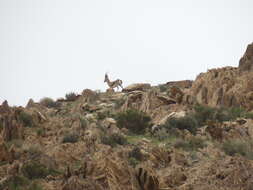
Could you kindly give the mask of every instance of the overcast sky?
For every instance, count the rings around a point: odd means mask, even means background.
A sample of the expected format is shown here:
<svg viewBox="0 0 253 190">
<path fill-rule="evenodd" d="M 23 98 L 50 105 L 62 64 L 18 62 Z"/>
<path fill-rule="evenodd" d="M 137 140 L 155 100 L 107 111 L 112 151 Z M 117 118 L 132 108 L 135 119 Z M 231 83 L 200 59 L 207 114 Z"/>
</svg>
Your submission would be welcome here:
<svg viewBox="0 0 253 190">
<path fill-rule="evenodd" d="M 247 45 L 253 41 L 253 0 L 248 0 L 0 0 L 0 103 L 7 98 L 10 105 L 25 105 L 30 97 L 37 101 L 46 96 L 54 98 L 63 97 L 67 93 L 72 91 L 80 93 L 86 88 L 105 90 L 107 85 L 103 82 L 105 72 L 109 72 L 109 78 L 114 79 L 119 78 L 123 80 L 123 86 L 138 82 L 148 82 L 154 85 L 175 80 L 194 79 L 200 73 L 212 68 L 227 66 L 237 66 L 240 58 L 243 54 Z"/>
</svg>

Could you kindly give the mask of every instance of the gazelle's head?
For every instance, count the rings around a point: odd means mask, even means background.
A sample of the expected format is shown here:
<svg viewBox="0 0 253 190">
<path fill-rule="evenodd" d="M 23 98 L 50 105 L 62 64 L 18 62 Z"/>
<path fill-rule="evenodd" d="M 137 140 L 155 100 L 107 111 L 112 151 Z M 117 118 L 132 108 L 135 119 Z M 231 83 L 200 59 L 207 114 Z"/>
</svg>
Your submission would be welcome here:
<svg viewBox="0 0 253 190">
<path fill-rule="evenodd" d="M 107 82 L 109 79 L 107 74 L 106 72 L 104 82 Z"/>
</svg>

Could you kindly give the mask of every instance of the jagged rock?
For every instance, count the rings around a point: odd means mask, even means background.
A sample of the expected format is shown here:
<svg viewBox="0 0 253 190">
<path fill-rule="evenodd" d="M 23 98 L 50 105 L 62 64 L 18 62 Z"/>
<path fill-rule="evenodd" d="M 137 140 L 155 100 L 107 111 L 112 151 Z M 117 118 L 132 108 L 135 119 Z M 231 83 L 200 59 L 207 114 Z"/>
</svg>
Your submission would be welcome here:
<svg viewBox="0 0 253 190">
<path fill-rule="evenodd" d="M 176 104 L 176 100 L 173 99 L 165 96 L 159 95 L 158 94 L 157 98 L 164 102 L 164 103 L 169 105 L 170 104 Z"/>
<path fill-rule="evenodd" d="M 186 112 L 185 111 L 181 111 L 179 112 L 173 112 L 167 115 L 163 118 L 160 120 L 159 125 L 164 125 L 167 121 L 169 119 L 174 118 L 178 118 L 176 119 L 181 118 L 185 116 L 186 116 Z"/>
<path fill-rule="evenodd" d="M 171 86 L 175 86 L 181 88 L 190 88 L 192 85 L 193 81 L 191 80 L 183 80 L 179 81 L 171 81 L 166 83 L 166 85 L 170 87 Z"/>
<path fill-rule="evenodd" d="M 3 125 L 2 136 L 4 141 L 10 141 L 14 139 L 23 139 L 23 128 L 22 124 L 18 123 L 17 119 L 12 115 L 5 115 L 3 118 Z"/>
<path fill-rule="evenodd" d="M 1 143 L 0 146 L 0 159 L 1 163 L 3 161 L 11 161 L 12 157 L 11 159 L 11 155 L 7 148 L 6 144 L 5 143 Z"/>
<path fill-rule="evenodd" d="M 170 97 L 174 99 L 177 103 L 181 103 L 183 98 L 184 93 L 183 92 L 179 87 L 175 86 L 171 86 L 169 89 L 169 93 L 168 91 Z"/>
<path fill-rule="evenodd" d="M 245 53 L 241 59 L 240 58 L 239 67 L 240 71 L 253 71 L 253 43 L 251 44 L 249 44 L 247 48 Z"/>
<path fill-rule="evenodd" d="M 26 108 L 30 108 L 34 106 L 35 103 L 34 103 L 33 99 L 29 99 L 28 104 L 27 102 Z"/>
<path fill-rule="evenodd" d="M 253 87 L 253 76 L 251 72 L 247 72 L 241 75 L 238 68 L 230 67 L 225 67 L 220 69 L 214 69 L 210 70 L 206 73 L 200 74 L 193 83 L 191 90 L 190 88 L 190 93 L 192 97 L 196 97 L 196 101 L 200 104 L 205 104 L 211 106 L 215 106 L 236 107 L 241 106 L 249 110 L 253 109 L 252 93 Z"/>
<path fill-rule="evenodd" d="M 122 90 L 122 92 L 126 92 L 137 91 L 144 91 L 151 88 L 151 85 L 147 83 L 135 83 L 137 84 L 132 84 L 126 87 Z"/>
<path fill-rule="evenodd" d="M 98 99 L 98 97 L 97 93 L 89 89 L 84 89 L 82 93 L 82 95 L 85 99 L 85 101 L 89 103 L 93 102 Z"/>
<path fill-rule="evenodd" d="M 11 113 L 11 109 L 8 104 L 7 100 L 5 100 L 2 104 L 1 106 L 0 104 L 0 114 L 10 114 Z"/>
</svg>

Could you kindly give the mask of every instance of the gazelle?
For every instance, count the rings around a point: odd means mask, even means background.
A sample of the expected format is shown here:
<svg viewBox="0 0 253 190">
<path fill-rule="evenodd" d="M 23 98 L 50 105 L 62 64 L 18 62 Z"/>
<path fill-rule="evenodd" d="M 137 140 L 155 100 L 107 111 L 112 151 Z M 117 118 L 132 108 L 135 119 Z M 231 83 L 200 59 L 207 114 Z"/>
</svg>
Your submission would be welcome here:
<svg viewBox="0 0 253 190">
<path fill-rule="evenodd" d="M 120 86 L 123 90 L 122 84 L 122 80 L 118 79 L 114 81 L 110 81 L 107 72 L 105 75 L 104 83 L 105 81 L 108 85 L 110 89 L 112 89 L 116 87 L 117 87 L 118 90 Z"/>
</svg>

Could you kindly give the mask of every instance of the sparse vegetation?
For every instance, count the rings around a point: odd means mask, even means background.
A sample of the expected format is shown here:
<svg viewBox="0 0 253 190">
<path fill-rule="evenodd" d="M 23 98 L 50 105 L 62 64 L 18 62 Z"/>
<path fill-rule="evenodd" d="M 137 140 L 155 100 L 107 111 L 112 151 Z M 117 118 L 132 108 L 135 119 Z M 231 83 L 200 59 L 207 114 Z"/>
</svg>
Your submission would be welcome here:
<svg viewBox="0 0 253 190">
<path fill-rule="evenodd" d="M 249 140 L 242 140 L 236 139 L 238 140 L 228 141 L 224 142 L 222 145 L 222 150 L 228 155 L 233 156 L 237 154 L 238 154 L 247 158 L 253 160 L 253 141 Z"/>
<path fill-rule="evenodd" d="M 180 138 L 176 140 L 173 146 L 176 148 L 181 148 L 186 151 L 191 151 L 196 150 L 200 148 L 204 148 L 206 146 L 205 141 L 197 137 L 193 137 L 188 140 L 184 140 Z"/>
<path fill-rule="evenodd" d="M 40 104 L 46 107 L 51 108 L 59 108 L 60 107 L 60 103 L 56 101 L 55 101 L 52 99 L 48 97 L 44 97 L 46 98 L 42 98 L 40 101 Z"/>
<path fill-rule="evenodd" d="M 133 148 L 129 153 L 129 158 L 133 158 L 139 161 L 141 161 L 143 157 L 143 156 L 139 147 L 137 147 L 137 146 Z"/>
<path fill-rule="evenodd" d="M 113 147 L 115 147 L 117 145 L 123 145 L 127 144 L 127 139 L 123 136 L 117 133 L 113 133 L 115 134 L 109 135 L 103 134 L 101 137 L 101 143 L 112 146 Z"/>
<path fill-rule="evenodd" d="M 86 129 L 88 125 L 88 121 L 84 118 L 81 116 L 79 118 L 80 120 L 81 128 L 85 130 Z"/>
<path fill-rule="evenodd" d="M 216 122 L 230 121 L 234 120 L 239 117 L 252 118 L 253 118 L 253 114 L 249 112 L 246 112 L 243 108 L 239 107 L 234 107 L 228 108 L 222 107 L 218 108 L 214 108 L 209 106 L 201 105 L 195 105 L 194 109 L 195 111 L 195 113 L 193 113 L 193 117 L 195 117 L 198 122 L 199 125 L 205 125 L 207 121 L 218 121 Z"/>
<path fill-rule="evenodd" d="M 24 127 L 34 127 L 35 124 L 34 123 L 32 115 L 31 115 L 24 111 L 21 111 L 19 115 L 19 120 L 23 123 Z"/>
<path fill-rule="evenodd" d="M 46 133 L 44 128 L 39 128 L 36 130 L 36 134 L 39 136 L 45 136 Z"/>
<path fill-rule="evenodd" d="M 11 190 L 23 190 L 25 189 L 24 187 L 28 185 L 29 185 L 29 181 L 26 177 L 19 175 L 15 176 L 5 185 Z M 0 187 L 1 189 L 1 185 Z"/>
<path fill-rule="evenodd" d="M 244 117 L 247 119 L 253 119 L 253 112 L 248 112 L 244 114 Z"/>
<path fill-rule="evenodd" d="M 79 137 L 79 135 L 77 133 L 73 132 L 71 133 L 69 133 L 65 135 L 62 141 L 62 143 L 76 143 L 78 141 Z"/>
<path fill-rule="evenodd" d="M 158 85 L 158 87 L 160 90 L 160 92 L 166 92 L 168 90 L 168 86 L 165 84 L 160 84 L 162 85 Z"/>
<path fill-rule="evenodd" d="M 167 129 L 168 130 L 178 129 L 181 130 L 187 129 L 189 131 L 194 134 L 196 131 L 198 127 L 198 124 L 195 118 L 189 115 L 181 118 L 174 118 L 170 119 L 165 123 L 163 127 Z"/>
<path fill-rule="evenodd" d="M 131 109 L 128 110 L 124 112 L 120 112 L 115 115 L 115 118 L 117 122 L 117 126 L 120 128 L 125 128 L 129 130 L 131 132 L 135 134 L 141 134 L 145 132 L 145 129 L 149 128 L 151 119 L 149 116 L 142 112 L 137 110 Z"/>
<path fill-rule="evenodd" d="M 39 157 L 42 153 L 41 147 L 37 145 L 33 145 L 32 143 L 32 145 L 25 147 L 24 148 L 24 152 L 28 153 L 28 154 L 30 158 Z"/>
<path fill-rule="evenodd" d="M 26 163 L 25 163 L 22 168 L 21 170 L 24 176 L 31 180 L 33 179 L 44 178 L 48 175 L 52 175 L 53 173 L 53 176 L 56 172 L 52 170 L 48 169 L 43 165 L 35 161 L 31 161 Z"/>
</svg>

